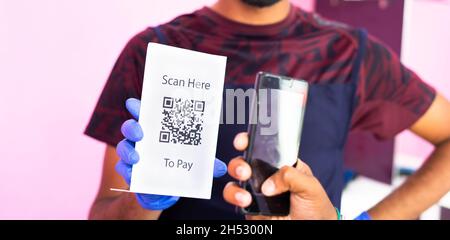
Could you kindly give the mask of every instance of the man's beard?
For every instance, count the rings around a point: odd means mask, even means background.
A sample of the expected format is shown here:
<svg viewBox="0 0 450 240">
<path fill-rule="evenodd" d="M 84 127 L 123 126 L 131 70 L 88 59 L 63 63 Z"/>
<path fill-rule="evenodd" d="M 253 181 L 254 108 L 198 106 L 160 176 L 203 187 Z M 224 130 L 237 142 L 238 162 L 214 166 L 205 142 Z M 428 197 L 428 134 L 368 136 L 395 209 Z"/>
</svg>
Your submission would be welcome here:
<svg viewBox="0 0 450 240">
<path fill-rule="evenodd" d="M 263 8 L 261 7 L 266 7 L 271 6 L 280 1 L 281 0 L 240 0 L 243 2 L 248 5 Z"/>
</svg>

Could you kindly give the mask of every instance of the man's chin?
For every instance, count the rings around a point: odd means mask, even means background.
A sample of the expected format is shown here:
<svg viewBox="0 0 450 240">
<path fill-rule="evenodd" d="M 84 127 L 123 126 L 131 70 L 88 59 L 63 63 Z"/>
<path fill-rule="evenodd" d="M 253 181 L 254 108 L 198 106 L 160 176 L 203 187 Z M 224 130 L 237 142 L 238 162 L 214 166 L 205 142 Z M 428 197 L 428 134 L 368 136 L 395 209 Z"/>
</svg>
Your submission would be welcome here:
<svg viewBox="0 0 450 240">
<path fill-rule="evenodd" d="M 240 0 L 244 3 L 251 6 L 256 7 L 260 7 L 260 8 L 272 6 L 273 5 L 280 1 L 281 0 Z"/>
</svg>

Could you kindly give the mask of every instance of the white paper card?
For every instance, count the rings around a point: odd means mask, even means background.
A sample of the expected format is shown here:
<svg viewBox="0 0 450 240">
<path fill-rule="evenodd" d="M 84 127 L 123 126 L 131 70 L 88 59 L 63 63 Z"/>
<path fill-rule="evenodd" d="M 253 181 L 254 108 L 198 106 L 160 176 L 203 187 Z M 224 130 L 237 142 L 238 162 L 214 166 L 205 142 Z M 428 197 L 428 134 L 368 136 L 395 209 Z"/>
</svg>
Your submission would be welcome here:
<svg viewBox="0 0 450 240">
<path fill-rule="evenodd" d="M 211 197 L 214 163 L 221 110 L 222 98 L 226 64 L 226 57 L 203 53 L 150 42 L 148 46 L 141 102 L 140 117 L 139 122 L 143 130 L 144 136 L 143 140 L 135 144 L 141 160 L 133 167 L 130 188 L 131 192 L 207 199 Z"/>
</svg>

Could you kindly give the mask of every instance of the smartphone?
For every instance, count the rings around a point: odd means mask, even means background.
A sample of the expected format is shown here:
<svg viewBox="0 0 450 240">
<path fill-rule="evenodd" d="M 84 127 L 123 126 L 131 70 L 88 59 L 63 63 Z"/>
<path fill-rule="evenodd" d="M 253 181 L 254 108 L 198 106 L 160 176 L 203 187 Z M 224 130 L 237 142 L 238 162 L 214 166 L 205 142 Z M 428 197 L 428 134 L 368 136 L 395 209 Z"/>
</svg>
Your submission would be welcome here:
<svg viewBox="0 0 450 240">
<path fill-rule="evenodd" d="M 251 193 L 253 201 L 249 207 L 241 209 L 244 214 L 274 216 L 285 216 L 289 214 L 290 202 L 290 192 L 271 197 L 264 196 L 261 191 L 261 187 L 265 180 L 277 171 L 284 166 L 295 166 L 297 161 L 300 144 L 305 108 L 307 100 L 308 86 L 307 81 L 263 72 L 257 74 L 250 114 L 248 130 L 249 144 L 247 149 L 244 154 L 244 158 L 248 162 L 252 169 L 252 176 L 247 182 L 241 182 L 241 186 Z"/>
</svg>

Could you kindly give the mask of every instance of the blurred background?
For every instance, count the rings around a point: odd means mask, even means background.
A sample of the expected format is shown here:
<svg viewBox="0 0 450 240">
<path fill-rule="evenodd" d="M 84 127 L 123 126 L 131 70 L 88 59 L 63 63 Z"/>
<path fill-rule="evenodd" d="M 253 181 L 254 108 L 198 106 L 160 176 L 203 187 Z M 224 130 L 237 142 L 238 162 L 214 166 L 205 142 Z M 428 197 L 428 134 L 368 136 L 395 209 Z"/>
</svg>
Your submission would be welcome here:
<svg viewBox="0 0 450 240">
<path fill-rule="evenodd" d="M 103 155 L 105 145 L 83 135 L 83 131 L 118 54 L 133 35 L 149 26 L 154 26 L 168 21 L 180 14 L 187 13 L 206 5 L 211 5 L 215 0 L 98 0 L 94 1 L 82 0 L 75 1 L 63 0 L 0 0 L 0 129 L 3 136 L 0 140 L 0 219 L 86 219 L 90 207 L 99 185 Z M 450 99 L 450 79 L 446 73 L 450 66 L 450 1 L 444 0 L 378 0 L 358 1 L 328 0 L 295 0 L 291 1 L 309 11 L 316 11 L 328 18 L 346 22 L 352 25 L 366 28 L 373 34 L 384 41 L 401 56 L 403 62 Z M 349 219 L 370 207 L 386 195 L 410 173 L 420 166 L 433 147 L 409 133 L 403 133 L 394 141 L 378 142 L 369 136 L 352 136 L 352 139 L 363 139 L 360 145 L 348 144 L 346 155 L 350 181 L 344 192 L 342 211 Z M 449 219 L 450 196 L 423 214 L 422 219 Z"/>
</svg>

